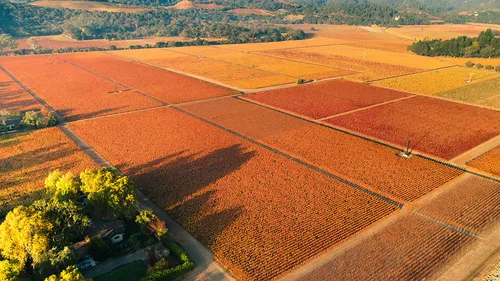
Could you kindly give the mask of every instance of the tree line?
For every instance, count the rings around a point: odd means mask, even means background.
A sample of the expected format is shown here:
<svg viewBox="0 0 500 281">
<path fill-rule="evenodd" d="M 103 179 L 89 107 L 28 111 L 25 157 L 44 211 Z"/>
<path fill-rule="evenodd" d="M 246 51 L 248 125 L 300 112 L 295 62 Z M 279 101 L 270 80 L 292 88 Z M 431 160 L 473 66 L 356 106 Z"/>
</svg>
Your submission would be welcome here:
<svg viewBox="0 0 500 281">
<path fill-rule="evenodd" d="M 437 39 L 430 40 L 426 39 L 415 42 L 407 48 L 409 50 L 419 55 L 426 56 L 441 56 L 464 57 L 480 57 L 485 58 L 496 57 L 500 57 L 500 38 L 495 36 L 495 35 L 491 29 L 487 29 L 486 31 L 482 31 L 479 36 L 474 38 L 463 36 L 447 40 Z"/>
</svg>

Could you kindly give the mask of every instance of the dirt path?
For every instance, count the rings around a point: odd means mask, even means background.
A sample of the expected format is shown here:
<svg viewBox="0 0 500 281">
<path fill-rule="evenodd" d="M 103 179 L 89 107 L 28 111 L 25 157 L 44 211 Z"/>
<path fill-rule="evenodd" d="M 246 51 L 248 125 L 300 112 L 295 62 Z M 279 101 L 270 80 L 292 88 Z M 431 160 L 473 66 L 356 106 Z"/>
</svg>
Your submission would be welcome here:
<svg viewBox="0 0 500 281">
<path fill-rule="evenodd" d="M 464 165 L 468 162 L 495 148 L 499 146 L 500 146 L 500 135 L 498 135 L 498 136 L 483 143 L 468 151 L 467 151 L 460 155 L 450 160 L 450 162 L 459 165 Z"/>
</svg>

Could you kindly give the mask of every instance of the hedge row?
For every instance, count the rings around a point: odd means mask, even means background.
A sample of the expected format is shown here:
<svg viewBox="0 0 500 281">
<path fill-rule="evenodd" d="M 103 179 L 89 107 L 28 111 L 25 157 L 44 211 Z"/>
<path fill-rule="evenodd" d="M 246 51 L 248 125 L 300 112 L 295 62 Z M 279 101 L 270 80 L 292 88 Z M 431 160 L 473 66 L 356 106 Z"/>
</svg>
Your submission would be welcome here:
<svg viewBox="0 0 500 281">
<path fill-rule="evenodd" d="M 171 254 L 181 262 L 178 266 L 161 271 L 154 272 L 151 274 L 141 279 L 141 281 L 171 281 L 178 277 L 179 277 L 190 271 L 195 267 L 193 262 L 190 259 L 185 251 L 175 242 L 170 240 L 167 235 L 162 235 L 161 239 L 164 246 L 169 249 Z"/>
</svg>

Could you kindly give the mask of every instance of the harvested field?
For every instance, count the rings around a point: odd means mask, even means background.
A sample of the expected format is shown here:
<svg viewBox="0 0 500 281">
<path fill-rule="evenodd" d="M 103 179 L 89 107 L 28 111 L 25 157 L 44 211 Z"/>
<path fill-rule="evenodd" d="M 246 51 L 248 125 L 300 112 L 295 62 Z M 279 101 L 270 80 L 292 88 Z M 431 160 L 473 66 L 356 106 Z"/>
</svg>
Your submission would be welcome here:
<svg viewBox="0 0 500 281">
<path fill-rule="evenodd" d="M 230 63 L 203 58 L 164 50 L 165 55 L 161 55 L 156 59 L 147 59 L 152 56 L 146 52 L 139 54 L 133 54 L 132 53 L 124 55 L 130 57 L 159 67 L 163 67 L 196 75 L 209 78 L 235 87 L 246 88 L 258 88 L 289 83 L 294 83 L 298 79 L 282 75 L 278 75 L 268 71 L 238 65 L 234 65 Z M 146 59 L 140 59 L 144 55 Z M 219 71 L 214 71 L 215 68 Z"/>
<path fill-rule="evenodd" d="M 142 7 L 111 3 L 105 2 L 81 1 L 55 0 L 42 0 L 38 1 L 30 2 L 30 5 L 35 6 L 49 8 L 60 8 L 77 10 L 94 11 L 116 12 L 133 13 L 141 13 L 146 12 L 152 10 L 152 8 L 146 8 Z"/>
<path fill-rule="evenodd" d="M 347 57 L 338 55 L 313 53 L 306 52 L 300 49 L 288 50 L 272 50 L 262 51 L 261 53 L 268 55 L 282 58 L 295 60 L 324 65 L 327 65 L 356 72 L 360 72 L 360 74 L 349 78 L 349 80 L 361 81 L 363 82 L 400 75 L 409 74 L 422 71 L 421 69 L 386 64 L 373 62 L 357 58 Z"/>
<path fill-rule="evenodd" d="M 384 102 L 409 96 L 411 94 L 370 86 L 348 81 L 338 80 L 318 83 L 289 88 L 281 89 L 249 95 L 245 98 L 312 118 L 317 119 Z"/>
<path fill-rule="evenodd" d="M 78 148 L 62 131 L 57 128 L 49 128 L 28 133 L 11 134 L 4 136 L 0 136 L 0 176 L 0 214 L 5 215 L 11 208 L 21 204 L 28 204 L 35 200 L 42 198 L 45 193 L 43 190 L 44 180 L 50 171 L 57 169 L 64 171 L 70 171 L 77 174 L 86 168 L 91 168 L 96 167 L 93 161 Z"/>
<path fill-rule="evenodd" d="M 475 107 L 442 100 L 421 96 L 380 106 L 325 120 L 330 124 L 341 127 L 406 147 L 408 140 L 412 141 L 412 146 L 417 144 L 416 150 L 440 157 L 448 160 L 500 134 L 500 112 L 498 111 Z"/>
<path fill-rule="evenodd" d="M 500 58 L 462 58 L 456 57 L 458 58 L 452 57 L 439 57 L 438 59 L 449 62 L 455 64 L 459 66 L 464 66 L 467 61 L 471 61 L 475 64 L 481 63 L 483 66 L 490 65 L 494 66 L 499 66 L 500 64 Z M 474 68 L 471 69 L 475 69 L 475 66 Z"/>
<path fill-rule="evenodd" d="M 313 38 L 301 40 L 296 40 L 277 42 L 260 43 L 238 44 L 230 44 L 217 46 L 217 48 L 224 49 L 229 49 L 242 52 L 251 52 L 267 50 L 287 49 L 305 47 L 312 46 L 331 45 L 348 43 L 353 41 L 330 38 L 318 37 Z"/>
<path fill-rule="evenodd" d="M 270 280 L 289 270 L 390 213 L 394 210 L 394 206 L 287 159 L 171 108 L 157 110 L 74 123 L 69 125 L 99 152 L 126 173 L 131 175 L 138 185 L 152 198 L 179 221 L 204 244 L 212 250 L 216 258 L 236 276 L 242 280 Z"/>
<path fill-rule="evenodd" d="M 108 93 L 116 90 L 115 84 L 81 69 L 53 58 L 51 63 L 49 59 L 45 56 L 28 56 L 24 57 L 7 58 L 0 60 L 0 63 L 10 72 L 53 107 L 68 120 L 73 120 L 98 116 L 115 113 L 158 106 L 162 105 L 133 91 L 128 91 L 117 94 L 112 94 Z M 126 90 L 122 87 L 118 87 L 118 90 Z M 89 88 L 88 84 L 94 86 Z M 27 63 L 30 67 L 26 68 Z"/>
<path fill-rule="evenodd" d="M 400 201 L 412 201 L 431 191 L 461 174 L 461 171 L 418 157 L 413 157 L 405 161 L 396 156 L 399 151 L 329 128 L 315 124 L 235 98 L 230 98 L 194 104 L 184 105 L 182 109 L 241 134 L 321 168 L 331 173 L 365 186 L 389 197 L 394 197 Z"/>
<path fill-rule="evenodd" d="M 179 103 L 235 94 L 234 91 L 212 84 L 199 80 L 175 73 L 138 63 L 123 59 L 104 53 L 92 53 L 90 54 L 82 54 L 60 55 L 60 57 L 86 69 L 90 70 L 121 83 L 168 103 Z"/>
<path fill-rule="evenodd" d="M 6 110 L 12 113 L 19 112 L 34 110 L 41 110 L 46 108 L 39 103 L 39 102 L 23 89 L 20 85 L 13 81 L 8 82 L 0 82 L 0 111 Z"/>
<path fill-rule="evenodd" d="M 318 281 L 329 280 L 341 280 L 345 281 L 356 280 L 378 280 L 382 281 L 389 280 L 433 280 L 448 262 L 459 256 L 461 250 L 474 240 L 473 238 L 415 215 L 407 215 L 395 223 L 369 238 L 365 241 L 341 254 L 303 278 L 302 280 Z"/>
<path fill-rule="evenodd" d="M 409 45 L 413 42 L 408 40 L 403 40 L 356 40 L 349 43 L 344 44 L 346 45 L 366 49 L 372 49 L 386 51 L 401 53 L 410 53 L 407 49 Z"/>
<path fill-rule="evenodd" d="M 114 83 L 74 66 L 60 61 L 52 57 L 52 61 L 57 63 L 51 63 L 47 56 L 25 56 L 23 57 L 4 58 L 0 59 L 0 63 L 3 67 L 44 100 L 67 120 L 75 120 L 140 109 L 155 107 L 162 104 L 151 99 L 132 91 L 111 94 L 110 92 L 116 91 L 116 87 Z M 119 90 L 124 90 L 124 87 L 118 87 Z"/>
<path fill-rule="evenodd" d="M 430 95 L 434 95 L 462 87 L 479 83 L 486 80 L 500 76 L 494 72 L 475 69 L 471 69 L 459 67 L 453 67 L 429 72 L 419 73 L 412 75 L 387 79 L 375 82 L 374 84 L 385 87 L 417 93 Z M 470 77 L 470 73 L 473 73 L 472 83 L 468 83 Z"/>
<path fill-rule="evenodd" d="M 473 167 L 500 177 L 500 146 L 466 163 L 467 166 Z"/>
<path fill-rule="evenodd" d="M 359 26 L 340 25 L 318 24 L 289 24 L 285 26 L 294 29 L 300 29 L 312 34 L 316 37 L 320 37 L 340 39 L 349 40 L 394 40 L 401 39 L 397 36 L 386 32 L 371 32 Z"/>
<path fill-rule="evenodd" d="M 500 109 L 500 77 L 496 78 L 466 86 L 440 93 L 436 95 L 442 97 L 454 100 L 471 103 L 479 105 L 492 107 L 495 108 Z"/>
<path fill-rule="evenodd" d="M 479 233 L 498 223 L 500 218 L 500 183 L 498 182 L 467 174 L 449 190 L 431 202 L 423 206 L 419 211 L 424 214 L 445 222 L 476 233 Z"/>
</svg>

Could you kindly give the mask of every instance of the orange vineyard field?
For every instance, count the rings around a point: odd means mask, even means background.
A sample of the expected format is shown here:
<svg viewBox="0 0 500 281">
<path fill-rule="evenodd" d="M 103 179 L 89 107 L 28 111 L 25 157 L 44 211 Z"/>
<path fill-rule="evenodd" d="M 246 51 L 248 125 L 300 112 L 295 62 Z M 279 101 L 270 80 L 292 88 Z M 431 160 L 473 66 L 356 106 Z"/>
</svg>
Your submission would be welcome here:
<svg viewBox="0 0 500 281">
<path fill-rule="evenodd" d="M 52 63 L 47 56 L 26 56 L 24 57 L 0 58 L 0 63 L 3 67 L 44 100 L 67 120 L 75 120 L 134 110 L 160 106 L 161 104 L 134 91 L 127 91 L 119 93 L 109 93 L 117 90 L 114 83 L 110 81 L 74 66 L 52 58 Z M 118 86 L 118 90 L 123 90 L 126 88 Z"/>
<path fill-rule="evenodd" d="M 234 94 L 235 92 L 212 84 L 146 65 L 125 60 L 108 54 L 100 53 L 94 53 L 90 54 L 83 54 L 61 55 L 61 58 L 68 60 L 80 66 L 135 89 L 141 92 L 152 96 L 167 103 L 179 103 Z"/>
<path fill-rule="evenodd" d="M 3 215 L 11 208 L 21 204 L 25 204 L 41 198 L 43 193 L 43 182 L 48 173 L 53 170 L 58 169 L 62 171 L 71 171 L 76 174 L 85 169 L 95 167 L 94 162 L 77 147 L 62 131 L 57 128 L 50 128 L 29 133 L 25 133 L 2 136 L 0 136 L 0 180 L 0 211 Z"/>
<path fill-rule="evenodd" d="M 500 112 L 426 97 L 417 97 L 356 112 L 326 120 L 330 124 L 351 130 L 405 147 L 410 139 L 416 150 L 446 159 L 450 159 L 500 134 Z"/>
<path fill-rule="evenodd" d="M 467 165 L 497 176 L 500 176 L 500 146 L 468 162 Z"/>
<path fill-rule="evenodd" d="M 396 207 L 392 205 L 289 160 L 173 109 L 159 109 L 138 114 L 92 120 L 80 123 L 74 123 L 70 126 L 103 155 L 133 177 L 138 184 L 165 209 L 174 216 L 192 233 L 214 252 L 215 256 L 241 280 L 270 280 L 291 269 L 393 211 Z M 95 132 L 94 127 L 102 128 L 102 132 Z M 107 141 L 112 135 L 114 142 Z"/>
<path fill-rule="evenodd" d="M 0 111 L 5 110 L 12 112 L 19 112 L 33 110 L 37 110 L 46 109 L 40 103 L 22 88 L 19 84 L 15 82 L 2 71 L 0 69 Z"/>
<path fill-rule="evenodd" d="M 399 201 L 412 201 L 418 198 L 461 174 L 461 171 L 418 157 L 413 157 L 406 161 L 395 156 L 399 151 L 328 128 L 299 119 L 237 99 L 221 100 L 183 106 L 182 108 L 196 115 L 209 120 L 236 132 L 264 143 L 274 148 L 301 159 L 341 177 L 359 183 L 390 197 L 394 197 Z"/>
<path fill-rule="evenodd" d="M 347 281 L 362 280 L 375 280 L 379 281 L 392 280 L 432 280 L 435 275 L 439 273 L 445 264 L 457 257 L 461 248 L 469 244 L 473 238 L 432 222 L 416 215 L 407 215 L 367 240 L 342 254 L 314 271 L 301 280 L 321 281 L 326 280 L 343 280 Z"/>
</svg>

